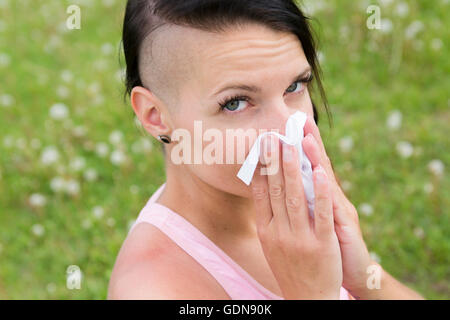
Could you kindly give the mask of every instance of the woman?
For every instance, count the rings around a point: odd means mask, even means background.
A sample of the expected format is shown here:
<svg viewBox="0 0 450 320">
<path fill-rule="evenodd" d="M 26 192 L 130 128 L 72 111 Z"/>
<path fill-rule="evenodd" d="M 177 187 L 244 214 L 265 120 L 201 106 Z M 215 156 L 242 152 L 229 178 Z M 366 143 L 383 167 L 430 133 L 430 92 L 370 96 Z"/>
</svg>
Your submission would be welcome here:
<svg viewBox="0 0 450 320">
<path fill-rule="evenodd" d="M 128 0 L 122 34 L 127 68 L 127 88 L 134 111 L 147 132 L 164 143 L 166 182 L 154 193 L 131 229 L 119 253 L 111 278 L 108 293 L 108 299 L 394 299 L 421 299 L 419 295 L 395 280 L 371 259 L 361 234 L 356 209 L 345 196 L 336 180 L 317 127 L 318 113 L 311 100 L 308 84 L 314 79 L 327 111 L 313 39 L 307 20 L 292 0 L 220 0 L 200 1 Z M 309 217 L 296 154 L 289 146 L 274 138 L 266 140 L 263 146 L 265 153 L 257 168 L 275 165 L 279 169 L 268 175 L 257 169 L 250 187 L 235 177 L 242 163 L 233 156 L 239 153 L 247 154 L 255 139 L 250 137 L 248 144 L 236 146 L 225 138 L 227 130 L 241 133 L 251 129 L 283 132 L 287 118 L 297 110 L 309 114 L 302 145 L 313 167 L 315 202 L 314 220 Z M 205 139 L 195 139 L 199 122 L 203 131 L 214 130 L 222 139 L 214 144 L 214 156 L 232 154 L 233 161 L 211 162 L 201 158 L 210 143 Z M 181 138 L 180 129 L 194 139 Z M 192 161 L 192 155 L 200 152 L 200 159 Z"/>
</svg>

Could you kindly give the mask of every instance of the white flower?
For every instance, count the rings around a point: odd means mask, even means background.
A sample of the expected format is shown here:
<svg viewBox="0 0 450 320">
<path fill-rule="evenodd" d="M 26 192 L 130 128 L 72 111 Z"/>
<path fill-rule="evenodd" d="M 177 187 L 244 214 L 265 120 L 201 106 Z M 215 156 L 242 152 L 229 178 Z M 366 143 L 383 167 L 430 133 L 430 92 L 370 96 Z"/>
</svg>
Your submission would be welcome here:
<svg viewBox="0 0 450 320">
<path fill-rule="evenodd" d="M 425 234 L 423 229 L 420 227 L 416 227 L 413 232 L 414 232 L 414 234 L 417 238 L 422 239 L 423 239 Z"/>
<path fill-rule="evenodd" d="M 424 192 L 428 194 L 431 194 L 429 193 L 433 192 L 434 188 L 433 184 L 429 182 L 425 184 L 423 188 Z"/>
<path fill-rule="evenodd" d="M 97 70 L 105 70 L 108 66 L 107 64 L 107 60 L 100 58 L 93 62 L 93 67 Z"/>
<path fill-rule="evenodd" d="M 26 147 L 26 140 L 23 138 L 18 138 L 16 141 L 16 147 L 20 150 L 24 150 Z"/>
<path fill-rule="evenodd" d="M 130 191 L 130 193 L 135 194 L 137 194 L 139 191 L 139 187 L 135 185 L 131 185 L 129 189 Z"/>
<path fill-rule="evenodd" d="M 398 142 L 396 147 L 398 152 L 400 156 L 404 158 L 408 158 L 413 154 L 414 150 L 413 146 L 408 142 L 404 141 L 400 141 L 402 142 Z"/>
<path fill-rule="evenodd" d="M 56 91 L 58 96 L 62 98 L 67 98 L 69 96 L 70 92 L 68 88 L 64 86 L 60 85 L 59 85 Z"/>
<path fill-rule="evenodd" d="M 104 214 L 104 210 L 101 206 L 97 206 L 92 209 L 93 214 L 96 219 L 100 219 Z"/>
<path fill-rule="evenodd" d="M 91 219 L 84 219 L 82 222 L 82 227 L 85 229 L 89 229 L 92 225 L 92 224 L 90 220 Z"/>
<path fill-rule="evenodd" d="M 112 44 L 108 43 L 104 43 L 101 48 L 102 53 L 105 55 L 110 55 L 114 50 L 114 46 Z"/>
<path fill-rule="evenodd" d="M 359 211 L 360 213 L 366 215 L 364 216 L 368 216 L 372 215 L 373 211 L 373 207 L 370 204 L 366 203 L 362 203 L 359 207 Z"/>
<path fill-rule="evenodd" d="M 45 165 L 49 165 L 54 163 L 58 161 L 59 159 L 59 154 L 58 150 L 54 147 L 53 146 L 49 146 L 44 149 L 41 154 L 41 162 Z"/>
<path fill-rule="evenodd" d="M 102 142 L 96 145 L 96 151 L 97 155 L 103 158 L 104 157 L 106 157 L 109 152 L 109 148 L 107 144 Z"/>
<path fill-rule="evenodd" d="M 115 0 L 103 0 L 102 2 L 105 7 L 111 7 L 115 4 Z"/>
<path fill-rule="evenodd" d="M 96 180 L 98 176 L 96 169 L 90 168 L 84 172 L 84 176 L 85 180 L 91 182 Z"/>
<path fill-rule="evenodd" d="M 45 196 L 41 194 L 37 193 L 33 194 L 29 197 L 29 202 L 31 206 L 36 207 L 44 207 L 47 202 L 47 200 Z"/>
<path fill-rule="evenodd" d="M 95 95 L 99 93 L 100 93 L 101 87 L 99 83 L 97 82 L 93 82 L 93 83 L 89 85 L 87 89 L 88 93 L 93 94 L 91 95 Z"/>
<path fill-rule="evenodd" d="M 120 143 L 121 142 L 123 137 L 123 133 L 121 131 L 117 130 L 116 130 L 110 133 L 109 140 L 111 144 L 115 145 Z"/>
<path fill-rule="evenodd" d="M 73 132 L 72 130 L 73 135 L 77 137 L 81 137 L 85 136 L 87 131 L 85 127 L 80 125 L 81 126 L 75 126 L 77 127 L 73 128 Z"/>
<path fill-rule="evenodd" d="M 341 152 L 346 153 L 350 151 L 353 147 L 353 140 L 351 136 L 347 136 L 342 138 L 339 140 L 339 146 L 341 150 Z"/>
<path fill-rule="evenodd" d="M 381 31 L 384 33 L 389 33 L 391 32 L 393 28 L 393 24 L 391 20 L 387 18 L 383 18 L 385 19 L 381 19 Z"/>
<path fill-rule="evenodd" d="M 83 169 L 85 166 L 86 162 L 84 158 L 82 157 L 76 157 L 76 158 L 72 160 L 70 164 L 70 168 L 75 171 L 79 171 Z"/>
<path fill-rule="evenodd" d="M 111 154 L 110 160 L 112 164 L 116 165 L 120 165 L 125 162 L 126 158 L 125 154 L 120 150 L 114 150 Z"/>
<path fill-rule="evenodd" d="M 56 285 L 53 283 L 48 283 L 46 288 L 48 292 L 49 293 L 51 294 L 55 292 L 56 290 Z"/>
<path fill-rule="evenodd" d="M 378 263 L 380 263 L 381 262 L 381 258 L 374 252 L 370 252 L 370 255 L 371 259 Z"/>
<path fill-rule="evenodd" d="M 4 107 L 10 107 L 15 101 L 14 97 L 8 94 L 2 94 L 0 97 L 0 104 Z"/>
<path fill-rule="evenodd" d="M 50 109 L 50 117 L 56 120 L 61 120 L 67 118 L 69 111 L 66 105 L 62 103 L 55 103 Z"/>
<path fill-rule="evenodd" d="M 396 110 L 394 110 L 394 111 L 390 113 L 387 119 L 387 127 L 392 130 L 396 130 L 400 128 L 402 124 L 402 114 L 400 111 Z"/>
<path fill-rule="evenodd" d="M 31 229 L 33 234 L 39 237 L 41 237 L 45 232 L 45 231 L 44 227 L 40 224 L 34 224 Z"/>
<path fill-rule="evenodd" d="M 435 175 L 440 177 L 441 176 L 444 174 L 444 165 L 442 161 L 438 159 L 433 159 L 435 160 L 430 161 L 428 165 L 428 169 Z"/>
<path fill-rule="evenodd" d="M 5 67 L 9 66 L 11 60 L 9 55 L 5 53 L 0 53 L 0 67 Z"/>
<path fill-rule="evenodd" d="M 312 16 L 317 12 L 323 10 L 326 6 L 325 2 L 321 0 L 308 0 L 303 2 L 303 9 L 306 14 L 310 16 Z"/>
<path fill-rule="evenodd" d="M 413 39 L 417 34 L 419 32 L 424 29 L 424 25 L 421 21 L 417 20 L 415 21 L 414 21 L 407 27 L 405 31 L 405 35 L 407 39 Z"/>
<path fill-rule="evenodd" d="M 317 56 L 317 57 L 319 61 L 319 63 L 324 63 L 325 59 L 325 56 L 323 52 L 322 51 L 318 51 Z"/>
<path fill-rule="evenodd" d="M 39 149 L 41 146 L 41 141 L 37 138 L 33 138 L 30 142 L 30 146 L 34 149 Z"/>
<path fill-rule="evenodd" d="M 9 7 L 10 5 L 9 0 L 0 0 L 0 8 L 4 8 L 5 9 Z"/>
<path fill-rule="evenodd" d="M 61 78 L 64 82 L 68 83 L 72 81 L 73 79 L 73 74 L 68 70 L 63 70 L 61 74 Z"/>
<path fill-rule="evenodd" d="M 65 190 L 66 188 L 66 182 L 62 177 L 56 176 L 58 177 L 54 177 L 50 182 L 50 188 L 55 192 L 61 192 Z"/>
<path fill-rule="evenodd" d="M 115 76 L 116 80 L 119 82 L 123 82 L 125 78 L 126 74 L 126 69 L 122 68 L 122 69 L 117 70 Z"/>
<path fill-rule="evenodd" d="M 72 180 L 68 180 L 66 183 L 65 189 L 68 194 L 72 195 L 76 195 L 79 193 L 80 189 L 80 186 L 77 180 L 71 179 Z"/>
<path fill-rule="evenodd" d="M 352 186 L 352 183 L 346 180 L 343 180 L 345 181 L 341 181 L 343 182 L 341 183 L 343 191 L 347 191 L 351 190 Z"/>
<path fill-rule="evenodd" d="M 5 148 L 11 148 L 13 146 L 14 142 L 14 137 L 13 137 L 9 135 L 3 138 L 3 144 Z"/>
<path fill-rule="evenodd" d="M 399 2 L 396 7 L 396 11 L 397 15 L 401 17 L 405 17 L 409 12 L 409 7 L 407 3 L 405 2 Z"/>
<path fill-rule="evenodd" d="M 443 44 L 442 40 L 438 38 L 434 38 L 433 40 L 432 38 L 431 44 L 431 48 L 436 51 L 440 50 L 442 48 Z"/>
<path fill-rule="evenodd" d="M 350 161 L 346 161 L 345 163 L 344 161 L 343 168 L 344 170 L 351 171 L 353 168 L 353 166 L 351 162 Z"/>
<path fill-rule="evenodd" d="M 134 119 L 135 124 L 138 128 L 142 128 L 143 127 L 141 122 L 138 117 L 135 116 Z"/>
<path fill-rule="evenodd" d="M 147 139 L 146 138 L 142 138 L 132 144 L 131 149 L 134 153 L 143 153 L 149 152 L 152 150 L 153 146 L 151 142 Z"/>
<path fill-rule="evenodd" d="M 393 0 L 379 0 L 379 2 L 382 6 L 386 7 L 390 5 L 391 4 Z"/>
<path fill-rule="evenodd" d="M 111 217 L 106 220 L 106 224 L 111 227 L 113 227 L 115 224 L 115 219 Z"/>
</svg>

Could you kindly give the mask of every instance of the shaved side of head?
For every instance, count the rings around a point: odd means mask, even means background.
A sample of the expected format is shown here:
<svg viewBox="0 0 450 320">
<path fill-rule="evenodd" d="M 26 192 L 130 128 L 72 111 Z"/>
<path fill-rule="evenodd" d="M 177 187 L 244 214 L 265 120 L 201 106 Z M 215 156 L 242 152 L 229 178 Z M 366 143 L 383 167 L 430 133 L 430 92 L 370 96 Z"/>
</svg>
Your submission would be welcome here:
<svg viewBox="0 0 450 320">
<path fill-rule="evenodd" d="M 188 28 L 169 24 L 164 24 L 148 35 L 143 42 L 139 56 L 139 65 L 140 75 L 143 85 L 149 90 L 171 110 L 174 110 L 178 104 L 184 84 L 193 79 L 192 62 L 194 58 L 192 50 L 193 45 L 186 35 Z"/>
</svg>

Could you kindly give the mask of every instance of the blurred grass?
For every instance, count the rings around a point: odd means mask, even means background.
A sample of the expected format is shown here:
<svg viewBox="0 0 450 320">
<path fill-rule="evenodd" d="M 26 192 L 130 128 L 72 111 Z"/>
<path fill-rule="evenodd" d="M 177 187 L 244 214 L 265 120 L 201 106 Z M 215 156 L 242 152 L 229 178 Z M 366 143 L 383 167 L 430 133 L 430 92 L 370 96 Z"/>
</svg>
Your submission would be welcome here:
<svg viewBox="0 0 450 320">
<path fill-rule="evenodd" d="M 0 0 L 0 299 L 104 299 L 115 258 L 131 224 L 149 197 L 164 180 L 164 165 L 157 143 L 141 133 L 131 109 L 122 99 L 124 87 L 122 81 L 123 68 L 118 57 L 125 1 Z M 330 157 L 349 198 L 359 210 L 362 229 L 370 251 L 390 273 L 428 298 L 449 299 L 449 179 L 446 171 L 450 162 L 448 130 L 450 119 L 449 81 L 449 1 L 380 1 L 381 13 L 386 26 L 393 29 L 369 30 L 366 26 L 367 6 L 377 1 L 307 1 L 306 6 L 315 19 L 313 23 L 319 35 L 322 66 L 333 118 L 333 128 L 328 127 L 325 112 L 321 112 L 320 128 Z M 66 9 L 70 4 L 80 4 L 82 17 L 81 31 L 65 29 Z M 79 265 L 84 275 L 81 290 L 67 290 L 66 285 L 66 270 L 69 265 Z M 394 109 L 402 115 L 401 126 L 396 130 L 387 128 L 386 121 Z M 42 158 L 48 146 L 54 146 L 60 155 L 57 162 L 46 165 Z M 67 106 L 68 115 L 59 120 L 51 117 L 51 107 L 58 103 Z M 72 189 L 59 191 L 53 184 L 55 176 L 68 182 Z M 406 37 L 413 23 L 423 26 L 413 37 Z M 411 156 L 398 145 L 405 141 L 412 149 Z M 46 200 L 40 204 L 34 193 Z M 72 162 L 79 157 L 82 164 Z M 445 168 L 442 174 L 439 169 L 439 164 Z"/>
</svg>

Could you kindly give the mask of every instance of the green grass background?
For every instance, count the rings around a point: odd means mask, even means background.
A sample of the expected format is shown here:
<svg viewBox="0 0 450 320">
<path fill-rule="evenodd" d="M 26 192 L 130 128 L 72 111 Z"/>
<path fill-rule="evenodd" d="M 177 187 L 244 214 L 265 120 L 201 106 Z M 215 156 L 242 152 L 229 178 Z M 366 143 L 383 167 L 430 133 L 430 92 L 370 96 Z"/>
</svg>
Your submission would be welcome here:
<svg viewBox="0 0 450 320">
<path fill-rule="evenodd" d="M 142 133 L 128 103 L 123 102 L 123 68 L 118 59 L 125 1 L 0 0 L 0 299 L 104 299 L 115 258 L 131 224 L 149 197 L 165 179 L 163 162 L 158 143 Z M 357 208 L 370 207 L 373 213 L 360 214 L 361 228 L 370 251 L 392 275 L 428 298 L 450 299 L 449 280 L 449 181 L 447 172 L 449 163 L 450 81 L 449 75 L 450 5 L 449 0 L 421 1 L 331 1 L 308 1 L 305 5 L 315 19 L 313 24 L 319 36 L 322 66 L 333 119 L 332 129 L 328 126 L 325 112 L 321 111 L 320 128 L 330 157 L 351 201 Z M 382 18 L 391 30 L 368 30 L 366 7 L 371 4 L 380 5 Z M 78 265 L 84 275 L 80 291 L 66 288 L 66 271 L 69 265 Z M 67 30 L 64 25 L 68 16 L 66 9 L 72 3 L 81 7 L 81 30 Z M 53 191 L 50 183 L 56 176 L 79 185 L 79 191 L 71 194 Z M 56 164 L 46 165 L 40 159 L 47 146 L 53 146 L 60 152 Z M 64 103 L 70 112 L 64 120 L 50 118 L 50 108 L 57 103 Z M 403 116 L 402 126 L 396 130 L 390 130 L 385 123 L 393 110 L 398 110 Z M 411 157 L 402 157 L 397 150 L 398 142 L 407 141 L 414 148 Z M 442 174 L 433 174 L 428 167 L 433 159 L 445 167 Z M 43 206 L 31 205 L 30 196 L 38 193 L 47 199 Z M 118 150 L 126 157 L 119 166 L 111 162 L 111 155 Z M 412 39 L 406 36 L 412 23 L 423 26 Z M 346 153 L 339 145 L 351 139 L 353 148 Z M 84 166 L 70 166 L 77 157 L 84 159 Z M 87 169 L 98 174 L 95 180 L 85 178 Z M 109 149 L 103 155 L 96 152 L 100 143 Z"/>
</svg>

